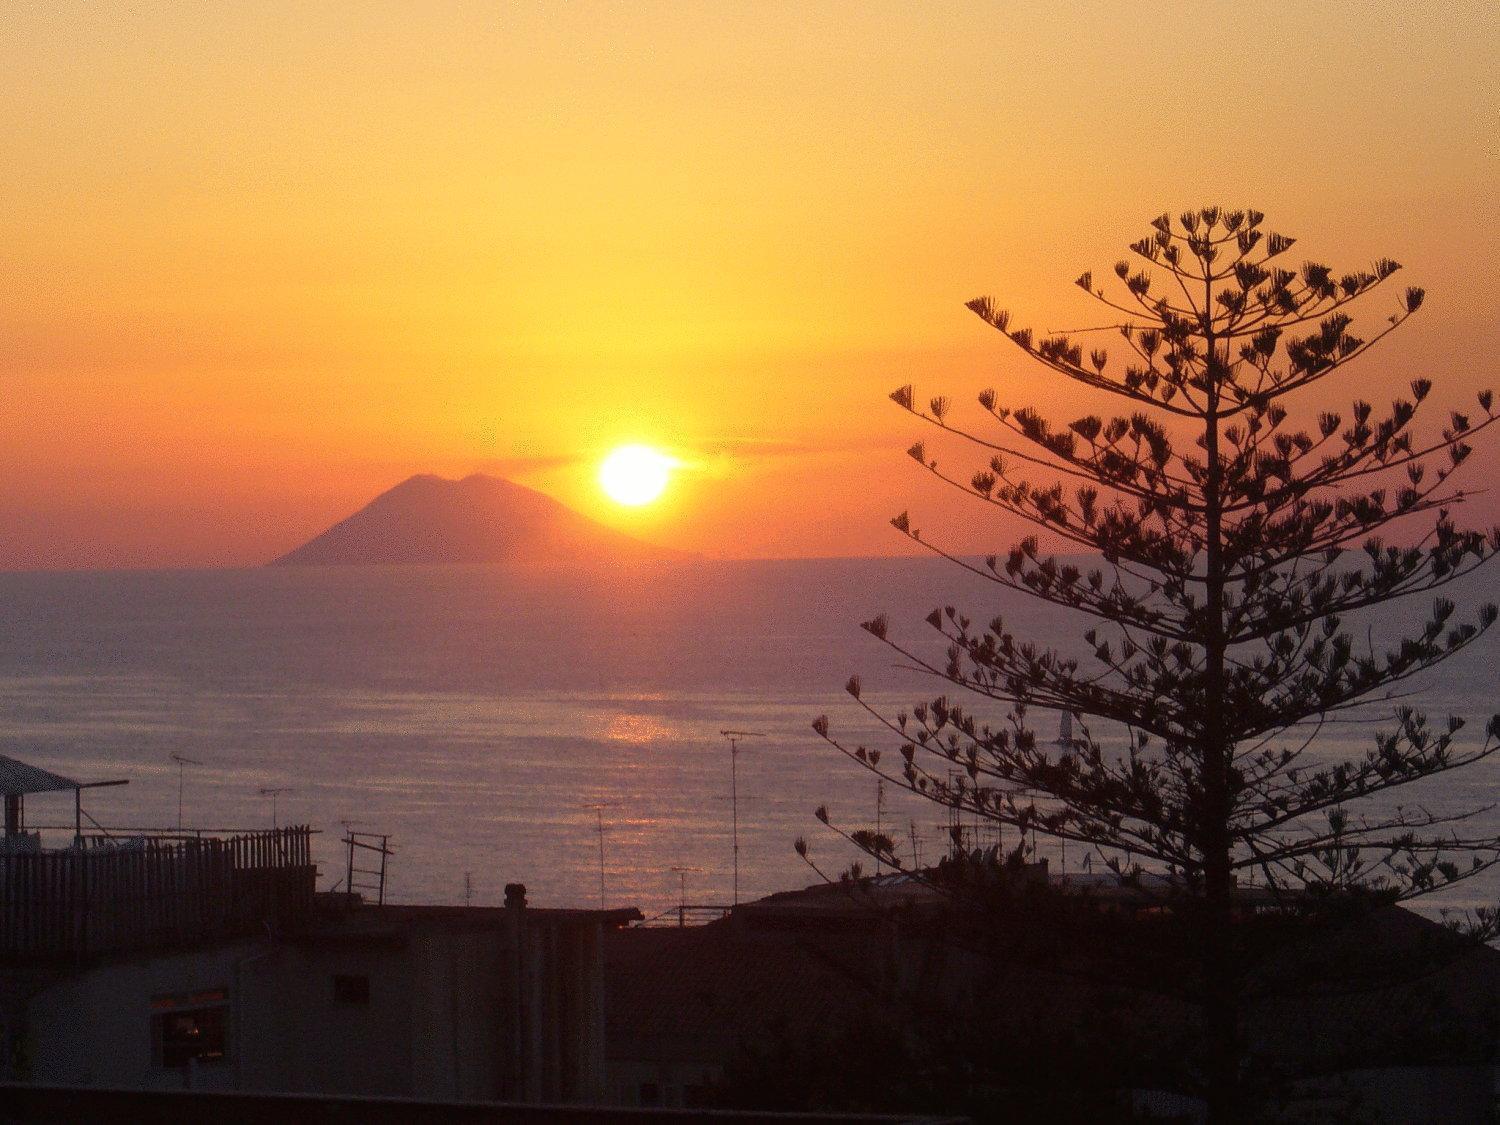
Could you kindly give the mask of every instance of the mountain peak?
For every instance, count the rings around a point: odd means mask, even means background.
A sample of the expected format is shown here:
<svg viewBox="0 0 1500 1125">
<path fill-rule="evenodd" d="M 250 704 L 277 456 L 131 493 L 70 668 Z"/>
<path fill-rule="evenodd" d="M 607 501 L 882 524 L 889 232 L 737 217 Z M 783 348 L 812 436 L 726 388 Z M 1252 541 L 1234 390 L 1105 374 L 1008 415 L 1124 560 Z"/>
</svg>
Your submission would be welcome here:
<svg viewBox="0 0 1500 1125">
<path fill-rule="evenodd" d="M 651 545 L 589 519 L 540 492 L 499 477 L 478 473 L 456 480 L 425 473 L 412 476 L 375 497 L 368 504 L 299 547 L 275 560 L 272 565 L 395 565 L 497 563 L 524 568 L 590 567 L 662 561 L 685 557 L 679 553 Z"/>
</svg>

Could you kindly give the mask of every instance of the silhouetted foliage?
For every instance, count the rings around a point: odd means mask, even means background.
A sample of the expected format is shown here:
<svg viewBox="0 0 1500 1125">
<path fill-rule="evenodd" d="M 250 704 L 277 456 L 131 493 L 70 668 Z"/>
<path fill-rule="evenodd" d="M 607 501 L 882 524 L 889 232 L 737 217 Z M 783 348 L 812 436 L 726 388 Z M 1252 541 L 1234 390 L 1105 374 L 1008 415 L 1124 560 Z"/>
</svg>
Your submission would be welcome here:
<svg viewBox="0 0 1500 1125">
<path fill-rule="evenodd" d="M 842 1001 L 823 1007 L 819 1021 L 795 1025 L 785 1019 L 756 1026 L 741 1036 L 713 1102 L 726 1107 L 787 1111 L 963 1113 L 977 1121 L 1103 1122 L 1133 1118 L 1122 1092 L 1141 1071 L 1141 1011 L 1124 988 L 1082 989 L 1031 964 L 1022 972 L 993 945 L 994 933 L 954 935 L 955 924 L 967 931 L 968 914 L 900 908 L 882 915 L 881 932 L 894 944 L 782 936 L 847 981 Z M 1098 936 L 1099 914 L 1074 910 L 1016 869 L 997 876 L 994 868 L 985 877 L 994 892 L 1028 902 L 1051 902 L 1064 926 L 1063 912 L 1071 913 L 1067 947 L 1080 954 Z M 851 909 L 870 909 L 866 885 L 852 880 L 842 886 Z"/>
<path fill-rule="evenodd" d="M 742 1042 L 712 1100 L 722 1107 L 782 1112 L 951 1113 L 979 1121 L 1086 1123 L 1090 1125 L 1134 1119 L 1109 1082 L 1117 1074 L 1106 1067 L 1109 1025 L 1085 1019 L 1067 1036 L 1038 1036 L 1014 1013 L 989 1012 L 983 1021 L 934 1020 L 913 1008 L 897 1004 L 871 1014 L 870 1019 L 798 1035 L 780 1028 Z"/>
<path fill-rule="evenodd" d="M 1244 926 L 1248 885 L 1261 888 L 1256 911 L 1277 912 L 1301 934 L 1455 884 L 1500 861 L 1500 840 L 1462 829 L 1467 817 L 1389 803 L 1383 794 L 1482 760 L 1500 747 L 1500 715 L 1472 739 L 1459 716 L 1433 723 L 1405 702 L 1405 683 L 1472 644 L 1498 617 L 1492 603 L 1461 620 L 1452 601 L 1438 594 L 1423 626 L 1381 643 L 1367 629 L 1372 612 L 1394 599 L 1443 590 L 1500 550 L 1500 531 L 1461 530 L 1451 512 L 1466 496 L 1449 478 L 1471 455 L 1471 439 L 1498 420 L 1489 390 L 1422 437 L 1415 427 L 1433 383 L 1416 378 L 1381 411 L 1362 399 L 1298 426 L 1287 400 L 1368 352 L 1422 307 L 1423 290 L 1406 287 L 1386 321 L 1358 336 L 1346 306 L 1388 283 L 1400 267 L 1388 258 L 1342 275 L 1320 264 L 1282 265 L 1295 240 L 1263 230 L 1261 213 L 1210 208 L 1159 218 L 1115 268 L 1118 296 L 1085 272 L 1076 283 L 1120 318 L 1110 326 L 1124 359 L 1065 335 L 1036 336 L 986 297 L 967 306 L 1044 369 L 1125 402 L 1123 414 L 1085 416 L 1061 425 L 987 390 L 978 397 L 995 435 L 960 426 L 946 397 L 923 404 L 909 385 L 890 396 L 905 411 L 976 449 L 983 461 L 972 474 L 941 467 L 922 441 L 908 451 L 924 469 L 998 512 L 1036 524 L 1048 542 L 1093 564 L 1050 553 L 1036 535 L 978 563 L 922 535 L 906 512 L 892 520 L 900 534 L 994 584 L 1091 618 L 1081 659 L 952 605 L 935 608 L 925 622 L 943 638 L 936 652 L 899 635 L 884 615 L 862 625 L 912 668 L 946 682 L 945 692 L 892 715 L 869 703 L 856 676 L 847 691 L 891 736 L 893 749 L 849 745 L 820 716 L 814 730 L 850 757 L 893 784 L 979 819 L 1083 845 L 1124 882 L 1156 896 L 1184 935 L 1184 985 L 1202 1015 L 1196 1081 L 1214 1121 L 1232 1119 L 1249 1095 L 1241 1031 L 1256 960 L 1296 939 L 1288 924 Z M 1382 705 L 1391 722 L 1362 756 L 1333 761 L 1317 738 L 1328 722 Z M 1036 735 L 1032 709 L 1071 714 L 1079 732 L 1064 746 Z M 886 866 L 902 867 L 889 840 L 833 825 L 821 807 L 818 817 Z M 1470 940 L 1492 936 L 1496 914 L 1479 910 L 1465 920 Z M 970 710 L 971 699 L 1004 707 L 986 719 Z"/>
</svg>

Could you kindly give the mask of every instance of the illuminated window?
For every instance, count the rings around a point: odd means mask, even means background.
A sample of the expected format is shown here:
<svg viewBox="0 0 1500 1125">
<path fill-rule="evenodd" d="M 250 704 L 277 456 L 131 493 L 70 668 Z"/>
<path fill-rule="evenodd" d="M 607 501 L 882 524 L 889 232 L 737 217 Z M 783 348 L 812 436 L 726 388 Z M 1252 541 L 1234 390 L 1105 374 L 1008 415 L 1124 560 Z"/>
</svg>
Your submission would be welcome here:
<svg viewBox="0 0 1500 1125">
<path fill-rule="evenodd" d="M 227 1005 L 177 1009 L 160 1012 L 152 1017 L 153 1042 L 156 1065 L 167 1068 L 185 1068 L 195 1061 L 201 1064 L 224 1061 L 227 1049 Z"/>
</svg>

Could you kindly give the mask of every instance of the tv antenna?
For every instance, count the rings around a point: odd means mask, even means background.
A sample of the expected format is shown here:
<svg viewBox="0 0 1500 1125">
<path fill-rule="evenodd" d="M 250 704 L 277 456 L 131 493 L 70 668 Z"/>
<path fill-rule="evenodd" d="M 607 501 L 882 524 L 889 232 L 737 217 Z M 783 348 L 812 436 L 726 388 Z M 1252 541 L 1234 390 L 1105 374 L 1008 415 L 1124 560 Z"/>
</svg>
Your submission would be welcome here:
<svg viewBox="0 0 1500 1125">
<path fill-rule="evenodd" d="M 598 841 L 599 902 L 601 910 L 606 908 L 605 859 L 605 827 L 602 817 L 603 809 L 610 807 L 607 802 L 596 802 L 581 806 L 586 810 L 595 811 L 596 819 Z"/>
<path fill-rule="evenodd" d="M 277 812 L 277 802 L 280 795 L 288 794 L 297 791 L 292 787 L 261 787 L 258 791 L 261 796 L 269 796 L 272 802 L 273 824 L 273 829 L 279 827 Z"/>
<path fill-rule="evenodd" d="M 679 928 L 685 927 L 685 916 L 687 899 L 686 894 L 686 878 L 689 873 L 701 872 L 703 868 L 695 866 L 675 865 L 669 869 L 679 876 Z"/>
<path fill-rule="evenodd" d="M 743 738 L 766 737 L 763 733 L 738 730 L 720 730 L 720 735 L 728 739 L 730 745 L 731 767 L 732 839 L 733 863 L 733 904 L 738 905 L 739 863 L 740 846 L 738 836 L 737 760 L 738 750 L 738 741 Z"/>
<path fill-rule="evenodd" d="M 387 876 L 388 859 L 395 853 L 389 847 L 389 835 L 367 832 L 356 832 L 349 826 L 354 821 L 341 821 L 345 826 L 344 843 L 347 849 L 347 869 L 345 885 L 347 893 L 354 894 L 364 891 L 374 891 L 377 904 L 383 905 Z M 379 856 L 379 866 L 363 869 L 356 866 L 356 851 L 361 853 L 359 858 L 364 859 L 363 852 L 372 852 Z M 374 881 L 363 883 L 356 882 L 356 875 L 369 876 Z M 468 887 L 466 871 L 466 892 Z"/>
<path fill-rule="evenodd" d="M 200 761 L 172 751 L 168 757 L 177 764 L 178 776 L 177 829 L 180 833 L 183 825 L 184 766 L 189 764 L 199 766 L 205 764 Z"/>
</svg>

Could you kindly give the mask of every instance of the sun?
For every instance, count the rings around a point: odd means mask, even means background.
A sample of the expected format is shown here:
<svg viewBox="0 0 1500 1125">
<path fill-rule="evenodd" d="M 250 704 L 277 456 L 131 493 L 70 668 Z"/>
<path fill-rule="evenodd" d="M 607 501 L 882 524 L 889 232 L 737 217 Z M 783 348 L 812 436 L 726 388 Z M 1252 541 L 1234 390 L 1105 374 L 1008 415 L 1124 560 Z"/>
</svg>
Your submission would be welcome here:
<svg viewBox="0 0 1500 1125">
<path fill-rule="evenodd" d="M 675 459 L 645 445 L 631 444 L 616 448 L 600 463 L 599 480 L 605 493 L 618 503 L 629 506 L 641 506 L 656 500 L 666 488 L 673 469 L 679 464 Z"/>
</svg>

